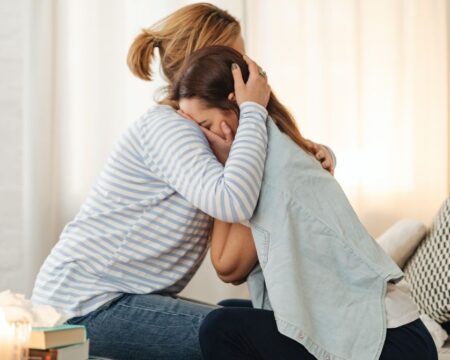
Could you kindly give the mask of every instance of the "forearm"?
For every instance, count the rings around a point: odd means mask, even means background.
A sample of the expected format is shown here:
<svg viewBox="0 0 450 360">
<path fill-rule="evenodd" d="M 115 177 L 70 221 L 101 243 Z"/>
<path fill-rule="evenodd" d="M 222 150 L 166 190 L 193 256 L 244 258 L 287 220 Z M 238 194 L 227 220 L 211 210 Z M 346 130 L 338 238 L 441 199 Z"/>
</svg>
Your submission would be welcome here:
<svg viewBox="0 0 450 360">
<path fill-rule="evenodd" d="M 333 168 L 335 168 L 337 163 L 337 159 L 335 154 L 333 150 L 332 151 L 331 147 L 327 146 L 328 145 L 323 144 L 324 147 L 326 147 L 330 154 L 332 158 L 333 166 Z"/>
<path fill-rule="evenodd" d="M 142 157 L 146 167 L 160 179 L 180 194 L 193 205 L 212 217 L 231 222 L 237 222 L 251 218 L 256 206 L 261 186 L 268 140 L 266 124 L 268 110 L 258 104 L 248 101 L 241 104 L 239 123 L 235 138 L 231 146 L 229 157 L 224 166 L 218 161 L 198 124 L 185 118 L 170 107 L 161 105 L 149 111 L 141 121 L 136 123 L 128 135 L 134 143 L 140 144 L 140 148 L 129 156 L 131 160 Z M 226 202 L 229 206 L 219 206 Z"/>
<path fill-rule="evenodd" d="M 227 223 L 217 219 L 214 219 L 211 241 L 211 259 L 215 268 L 222 269 L 223 265 L 223 257 L 227 243 L 228 235 L 231 229 L 232 223 Z"/>
<path fill-rule="evenodd" d="M 226 223 L 216 219 L 214 223 L 211 246 L 211 257 L 213 265 L 219 277 L 226 282 L 235 282 L 245 277 L 249 273 L 256 263 L 257 259 L 256 250 L 250 228 L 237 223 Z"/>
</svg>

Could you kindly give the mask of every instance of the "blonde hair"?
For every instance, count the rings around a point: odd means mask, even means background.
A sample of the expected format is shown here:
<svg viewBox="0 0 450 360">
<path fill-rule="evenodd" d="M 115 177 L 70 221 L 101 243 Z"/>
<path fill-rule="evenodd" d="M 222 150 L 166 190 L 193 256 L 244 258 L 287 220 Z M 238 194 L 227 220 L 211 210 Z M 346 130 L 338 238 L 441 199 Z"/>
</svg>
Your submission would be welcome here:
<svg viewBox="0 0 450 360">
<path fill-rule="evenodd" d="M 134 40 L 128 52 L 127 64 L 133 74 L 144 80 L 152 81 L 152 71 L 151 67 L 155 48 L 159 49 L 162 73 L 170 85 L 185 59 L 196 50 L 210 45 L 231 45 L 235 42 L 241 31 L 238 21 L 227 12 L 209 3 L 196 3 L 181 8 L 150 27 L 143 30 Z"/>
</svg>

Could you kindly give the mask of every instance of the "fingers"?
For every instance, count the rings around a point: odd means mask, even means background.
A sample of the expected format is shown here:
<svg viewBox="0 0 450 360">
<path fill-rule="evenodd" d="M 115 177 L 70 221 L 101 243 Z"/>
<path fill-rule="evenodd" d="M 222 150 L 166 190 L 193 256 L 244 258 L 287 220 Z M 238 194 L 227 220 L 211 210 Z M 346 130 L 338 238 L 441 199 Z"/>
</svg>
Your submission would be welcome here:
<svg viewBox="0 0 450 360">
<path fill-rule="evenodd" d="M 244 81 L 242 77 L 242 73 L 240 67 L 235 63 L 233 63 L 232 66 L 232 73 L 234 81 L 234 85 L 235 91 L 245 86 L 245 85 Z"/>
<path fill-rule="evenodd" d="M 331 161 L 331 156 L 328 151 L 323 145 L 312 142 L 312 141 L 307 140 L 307 142 L 309 141 L 311 144 L 311 148 L 315 153 L 315 158 L 321 162 L 326 161 Z"/>
<path fill-rule="evenodd" d="M 206 138 L 208 142 L 211 147 L 213 146 L 215 140 L 214 136 L 215 134 L 209 131 L 201 126 L 200 127 L 200 128 Z"/>
<path fill-rule="evenodd" d="M 225 137 L 225 141 L 229 142 L 231 143 L 234 139 L 234 135 L 231 130 L 231 128 L 227 125 L 225 121 L 224 120 L 221 124 L 223 133 L 224 133 Z"/>
<path fill-rule="evenodd" d="M 251 59 L 246 55 L 244 55 L 243 58 L 246 62 L 249 68 L 250 76 L 251 77 L 255 77 L 260 76 L 259 73 L 259 67 L 256 63 L 256 62 Z"/>
<path fill-rule="evenodd" d="M 320 162 L 322 167 L 326 170 L 330 172 L 330 174 L 334 176 L 333 162 L 331 156 L 328 151 L 325 147 L 310 140 L 305 139 L 306 146 L 307 146 L 309 150 L 313 152 L 316 159 Z"/>
<path fill-rule="evenodd" d="M 219 136 L 213 132 L 202 126 L 199 126 L 201 130 L 210 142 L 217 142 L 219 139 L 223 141 L 223 139 Z"/>
<path fill-rule="evenodd" d="M 326 168 L 326 169 L 331 167 L 331 161 L 327 159 L 323 161 L 322 162 L 322 167 Z"/>
<path fill-rule="evenodd" d="M 318 150 L 317 148 L 317 144 L 313 142 L 310 140 L 305 139 L 305 141 L 307 148 L 315 154 Z"/>
<path fill-rule="evenodd" d="M 225 126 L 223 125 L 224 121 L 222 124 L 222 128 L 225 136 L 225 139 L 221 137 L 221 136 L 206 128 L 202 126 L 200 126 L 201 131 L 203 132 L 207 139 L 210 143 L 219 144 L 230 144 L 232 143 L 234 139 L 234 134 L 225 122 Z"/>
<path fill-rule="evenodd" d="M 332 175 L 334 176 L 334 169 L 332 165 L 332 161 L 328 159 L 322 161 L 321 166 L 326 170 Z"/>
<path fill-rule="evenodd" d="M 316 144 L 312 142 L 312 143 L 316 145 L 317 151 L 315 154 L 315 156 L 319 161 L 324 169 L 330 172 L 330 174 L 334 176 L 333 159 L 329 151 L 325 146 L 320 144 Z"/>
<path fill-rule="evenodd" d="M 326 156 L 323 150 L 321 149 L 316 152 L 315 156 L 317 159 L 318 160 L 322 162 L 325 158 L 326 160 Z"/>
</svg>

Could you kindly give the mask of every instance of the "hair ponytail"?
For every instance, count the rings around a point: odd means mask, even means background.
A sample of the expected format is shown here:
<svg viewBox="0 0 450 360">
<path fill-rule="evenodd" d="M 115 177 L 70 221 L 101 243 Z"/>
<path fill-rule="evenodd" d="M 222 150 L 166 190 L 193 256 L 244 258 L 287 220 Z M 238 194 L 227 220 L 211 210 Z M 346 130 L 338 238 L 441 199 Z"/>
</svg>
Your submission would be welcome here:
<svg viewBox="0 0 450 360">
<path fill-rule="evenodd" d="M 152 81 L 152 63 L 155 47 L 158 47 L 160 56 L 162 75 L 170 85 L 185 59 L 193 52 L 200 48 L 218 44 L 231 46 L 236 40 L 240 34 L 240 26 L 237 20 L 227 12 L 209 3 L 196 3 L 182 7 L 141 32 L 134 40 L 128 52 L 127 64 L 134 75 L 144 80 Z"/>
<path fill-rule="evenodd" d="M 152 81 L 152 72 L 151 67 L 152 61 L 154 54 L 154 49 L 159 46 L 159 42 L 157 38 L 155 31 L 143 29 L 141 33 L 135 38 L 129 50 L 127 60 L 127 64 L 133 74 L 143 80 Z"/>
</svg>

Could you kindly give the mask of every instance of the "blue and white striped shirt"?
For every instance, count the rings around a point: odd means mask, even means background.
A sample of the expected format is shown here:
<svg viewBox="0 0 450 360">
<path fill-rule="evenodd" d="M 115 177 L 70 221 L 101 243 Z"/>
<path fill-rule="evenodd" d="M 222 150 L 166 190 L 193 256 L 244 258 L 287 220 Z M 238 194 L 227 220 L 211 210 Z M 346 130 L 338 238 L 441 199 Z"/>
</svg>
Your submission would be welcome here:
<svg viewBox="0 0 450 360">
<path fill-rule="evenodd" d="M 241 222 L 251 217 L 258 201 L 267 147 L 267 109 L 253 102 L 241 103 L 239 125 L 225 167 L 218 161 L 198 125 L 184 118 L 168 105 L 154 105 L 126 130 L 116 145 L 76 217 L 65 226 L 58 241 L 40 269 L 33 289 L 32 302 L 38 304 L 47 304 L 72 317 L 85 315 L 125 292 L 140 294 L 156 292 L 177 293 L 183 289 L 199 267 L 207 252 L 209 231 L 214 218 L 227 222 Z"/>
</svg>

